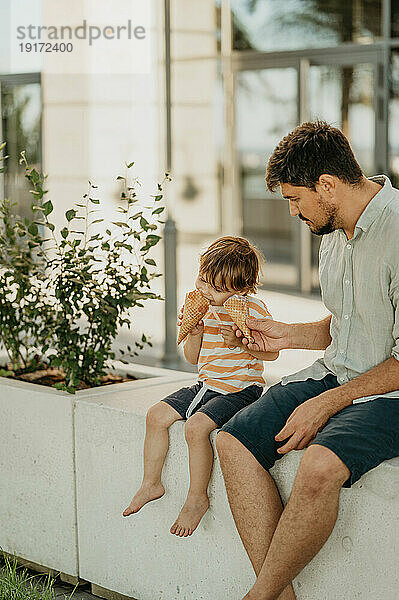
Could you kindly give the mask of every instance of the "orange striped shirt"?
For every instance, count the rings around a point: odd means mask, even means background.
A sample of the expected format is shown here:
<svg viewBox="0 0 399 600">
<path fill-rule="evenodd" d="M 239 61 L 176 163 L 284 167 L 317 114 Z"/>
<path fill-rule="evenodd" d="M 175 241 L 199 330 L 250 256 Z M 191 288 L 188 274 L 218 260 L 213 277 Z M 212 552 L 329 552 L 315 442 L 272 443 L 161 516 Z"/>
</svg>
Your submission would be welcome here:
<svg viewBox="0 0 399 600">
<path fill-rule="evenodd" d="M 265 380 L 263 376 L 263 361 L 253 356 L 241 347 L 229 349 L 220 332 L 220 324 L 210 309 L 204 318 L 204 331 L 198 363 L 199 381 L 203 381 L 210 388 L 225 393 L 237 392 L 251 385 L 265 385 Z M 270 313 L 263 301 L 252 296 L 248 296 L 249 310 L 250 317 L 257 318 L 272 318 Z M 213 306 L 212 308 L 217 313 L 223 324 L 232 326 L 233 322 L 223 306 Z"/>
</svg>

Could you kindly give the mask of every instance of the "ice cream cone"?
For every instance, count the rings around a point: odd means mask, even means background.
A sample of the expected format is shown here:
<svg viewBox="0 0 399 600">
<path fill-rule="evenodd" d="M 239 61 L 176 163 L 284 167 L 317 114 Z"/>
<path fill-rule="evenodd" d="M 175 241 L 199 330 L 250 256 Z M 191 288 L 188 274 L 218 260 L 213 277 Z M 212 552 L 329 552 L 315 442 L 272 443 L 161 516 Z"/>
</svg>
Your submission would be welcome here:
<svg viewBox="0 0 399 600">
<path fill-rule="evenodd" d="M 251 333 L 245 321 L 249 318 L 249 311 L 248 300 L 246 296 L 233 295 L 224 303 L 224 307 L 229 315 L 230 315 L 234 322 L 248 340 L 251 339 Z"/>
<path fill-rule="evenodd" d="M 205 315 L 208 311 L 210 304 L 208 300 L 197 290 L 192 291 L 187 293 L 183 309 L 183 315 L 178 337 L 178 344 L 180 344 Z"/>
</svg>

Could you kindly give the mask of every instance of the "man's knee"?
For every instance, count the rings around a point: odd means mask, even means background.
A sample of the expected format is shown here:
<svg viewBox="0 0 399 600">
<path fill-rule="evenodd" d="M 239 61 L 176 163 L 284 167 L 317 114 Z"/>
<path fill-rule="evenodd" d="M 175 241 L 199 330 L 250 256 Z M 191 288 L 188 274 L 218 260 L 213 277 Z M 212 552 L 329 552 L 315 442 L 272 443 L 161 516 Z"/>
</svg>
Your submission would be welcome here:
<svg viewBox="0 0 399 600">
<path fill-rule="evenodd" d="M 301 461 L 296 478 L 296 483 L 302 487 L 305 493 L 312 495 L 331 489 L 341 488 L 350 475 L 350 470 L 334 452 L 327 447 L 317 444 L 313 444 L 306 449 Z"/>
<path fill-rule="evenodd" d="M 229 447 L 230 449 L 232 441 L 234 444 L 234 438 L 228 433 L 222 430 L 220 430 L 217 434 L 215 443 L 218 454 L 221 459 L 222 457 L 224 452 L 229 450 Z"/>
</svg>

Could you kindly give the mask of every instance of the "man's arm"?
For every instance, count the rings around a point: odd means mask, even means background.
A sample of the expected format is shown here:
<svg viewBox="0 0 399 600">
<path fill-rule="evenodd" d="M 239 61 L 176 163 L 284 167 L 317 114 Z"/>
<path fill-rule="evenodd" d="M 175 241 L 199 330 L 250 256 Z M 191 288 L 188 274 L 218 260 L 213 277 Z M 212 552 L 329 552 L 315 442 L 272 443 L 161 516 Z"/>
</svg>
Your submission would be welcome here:
<svg viewBox="0 0 399 600">
<path fill-rule="evenodd" d="M 298 323 L 290 325 L 289 333 L 290 347 L 292 349 L 324 350 L 331 344 L 330 326 L 332 315 L 330 315 L 320 321 L 308 323 Z"/>
<path fill-rule="evenodd" d="M 251 330 L 254 341 L 250 341 L 244 337 L 241 331 L 234 325 L 235 334 L 238 338 L 242 338 L 242 342 L 250 351 L 275 352 L 285 349 L 300 349 L 321 350 L 327 348 L 331 342 L 330 330 L 331 314 L 321 321 L 306 323 L 287 324 L 269 319 L 248 319 L 247 324 Z"/>
<path fill-rule="evenodd" d="M 351 405 L 355 399 L 370 396 L 384 394 L 392 391 L 399 390 L 399 362 L 395 357 L 391 357 L 382 363 L 353 379 L 347 383 L 327 391 L 315 397 L 308 400 L 295 409 L 288 419 L 285 425 L 275 438 L 277 442 L 290 438 L 285 445 L 279 448 L 278 452 L 282 454 L 294 449 L 298 450 L 305 448 L 316 435 L 318 431 L 324 427 L 329 418 L 347 406 Z"/>
<path fill-rule="evenodd" d="M 265 352 L 260 350 L 258 351 L 250 350 L 235 334 L 232 326 L 222 325 L 220 327 L 220 331 L 225 343 L 229 347 L 238 347 L 254 357 L 260 360 L 265 361 L 273 361 L 277 359 L 279 355 L 279 352 Z"/>
</svg>

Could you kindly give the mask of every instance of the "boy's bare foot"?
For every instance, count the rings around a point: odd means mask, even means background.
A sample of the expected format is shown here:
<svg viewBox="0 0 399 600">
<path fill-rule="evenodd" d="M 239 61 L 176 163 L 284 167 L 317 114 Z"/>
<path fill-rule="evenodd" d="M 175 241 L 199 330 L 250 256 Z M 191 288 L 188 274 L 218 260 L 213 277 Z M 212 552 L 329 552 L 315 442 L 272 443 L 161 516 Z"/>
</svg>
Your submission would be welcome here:
<svg viewBox="0 0 399 600">
<path fill-rule="evenodd" d="M 142 485 L 138 491 L 133 498 L 130 504 L 123 512 L 123 516 L 128 516 L 131 514 L 136 513 L 147 503 L 153 500 L 160 498 L 166 492 L 162 484 L 163 483 L 159 483 L 155 485 Z"/>
<path fill-rule="evenodd" d="M 209 507 L 209 498 L 205 495 L 200 497 L 188 497 L 175 522 L 170 529 L 170 533 L 174 534 L 180 537 L 186 537 L 192 534 L 198 525 L 203 516 Z"/>
</svg>

